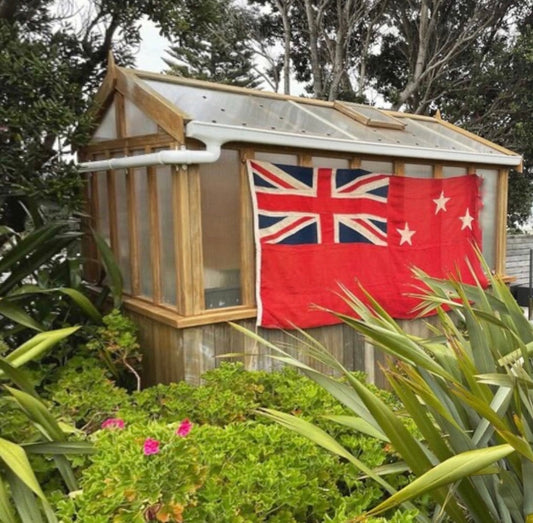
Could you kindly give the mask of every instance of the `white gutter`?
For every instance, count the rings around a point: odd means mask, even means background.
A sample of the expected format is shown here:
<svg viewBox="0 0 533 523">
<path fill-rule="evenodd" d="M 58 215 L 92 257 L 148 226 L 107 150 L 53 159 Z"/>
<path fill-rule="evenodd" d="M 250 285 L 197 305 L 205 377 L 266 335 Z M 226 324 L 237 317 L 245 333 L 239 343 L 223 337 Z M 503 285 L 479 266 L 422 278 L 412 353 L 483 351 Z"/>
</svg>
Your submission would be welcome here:
<svg viewBox="0 0 533 523">
<path fill-rule="evenodd" d="M 427 147 L 415 147 L 395 144 L 358 141 L 347 139 L 297 134 L 272 130 L 248 128 L 247 127 L 195 121 L 188 122 L 186 132 L 188 137 L 206 140 L 219 140 L 223 143 L 230 142 L 240 142 L 294 147 L 318 150 L 323 150 L 416 159 L 450 161 L 459 161 L 473 164 L 477 163 L 516 167 L 522 163 L 522 157 L 517 155 L 508 155 L 496 152 L 494 154 Z"/>
<path fill-rule="evenodd" d="M 148 154 L 114 158 L 82 163 L 77 165 L 81 172 L 90 172 L 156 165 L 172 164 L 176 165 L 187 164 L 213 163 L 217 161 L 221 152 L 221 146 L 228 142 L 240 142 L 310 149 L 315 150 L 322 150 L 416 159 L 465 162 L 472 164 L 487 164 L 516 167 L 522 163 L 522 156 L 485 153 L 425 147 L 416 147 L 385 143 L 359 141 L 348 139 L 308 135 L 222 124 L 194 121 L 187 123 L 186 136 L 206 143 L 206 150 L 191 150 L 183 148 L 178 150 L 166 150 Z"/>
<path fill-rule="evenodd" d="M 191 150 L 183 148 L 178 150 L 165 150 L 153 153 L 122 157 L 110 158 L 105 160 L 101 160 L 79 163 L 78 168 L 80 172 L 92 172 L 158 165 L 177 164 L 189 164 L 212 163 L 216 162 L 220 156 L 222 141 L 211 139 L 206 139 L 204 143 L 206 144 L 206 150 Z"/>
</svg>

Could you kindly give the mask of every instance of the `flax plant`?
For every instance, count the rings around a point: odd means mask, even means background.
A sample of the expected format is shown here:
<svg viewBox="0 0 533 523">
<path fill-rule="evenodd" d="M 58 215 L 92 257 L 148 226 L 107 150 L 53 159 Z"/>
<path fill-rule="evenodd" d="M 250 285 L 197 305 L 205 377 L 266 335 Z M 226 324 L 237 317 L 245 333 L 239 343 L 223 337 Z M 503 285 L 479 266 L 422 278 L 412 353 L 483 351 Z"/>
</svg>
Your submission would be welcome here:
<svg viewBox="0 0 533 523">
<path fill-rule="evenodd" d="M 420 313 L 436 312 L 439 320 L 430 337 L 423 338 L 409 334 L 370 297 L 363 301 L 344 289 L 345 298 L 355 312 L 353 316 L 337 315 L 347 324 L 368 338 L 377 349 L 385 351 L 390 357 L 384 372 L 392 388 L 404 405 L 404 412 L 394 411 L 358 380 L 318 342 L 302 331 L 298 334 L 305 339 L 306 355 L 345 377 L 342 381 L 313 369 L 282 349 L 252 333 L 246 332 L 271 349 L 271 357 L 300 369 L 350 409 L 354 416 L 328 416 L 331 420 L 387 442 L 393 446 L 416 479 L 397 493 L 385 479 L 394 469 L 369 470 L 333 438 L 317 427 L 294 416 L 265 409 L 263 414 L 348 460 L 368 477 L 377 480 L 390 496 L 357 520 L 377 515 L 400 504 L 410 507 L 411 499 L 430 492 L 436 502 L 436 512 L 432 515 L 419 514 L 421 520 L 446 518 L 459 522 L 533 522 L 533 377 L 531 371 L 533 347 L 533 328 L 503 282 L 490 275 L 490 290 L 484 290 L 481 285 L 465 285 L 455 279 L 437 280 L 415 270 L 423 291 Z M 402 421 L 406 413 L 413 419 L 421 437 L 415 438 Z"/>
</svg>

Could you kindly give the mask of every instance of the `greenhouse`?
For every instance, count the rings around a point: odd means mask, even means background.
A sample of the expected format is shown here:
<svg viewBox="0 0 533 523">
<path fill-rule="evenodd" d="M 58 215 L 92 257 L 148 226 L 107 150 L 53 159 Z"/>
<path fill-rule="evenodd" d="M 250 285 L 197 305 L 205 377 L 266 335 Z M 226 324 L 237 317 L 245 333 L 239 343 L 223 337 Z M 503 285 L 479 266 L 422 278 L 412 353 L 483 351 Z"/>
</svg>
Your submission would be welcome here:
<svg viewBox="0 0 533 523">
<path fill-rule="evenodd" d="M 270 341 L 286 341 L 288 333 L 258 321 L 258 242 L 254 235 L 254 212 L 257 203 L 251 194 L 249 172 L 251 162 L 319 169 L 356 170 L 405 178 L 446 180 L 474 173 L 482 180 L 479 229 L 483 239 L 483 254 L 493 272 L 503 275 L 505 263 L 507 186 L 509 169 L 521 169 L 521 156 L 436 117 L 393 112 L 346 102 L 328 102 L 222 85 L 118 67 L 111 62 L 95 103 L 95 129 L 90 143 L 80 153 L 80 166 L 87 175 L 87 209 L 92 225 L 109 243 L 123 272 L 126 310 L 136 320 L 145 352 L 145 378 L 147 382 L 196 381 L 203 372 L 218 365 L 218 356 L 229 351 L 241 353 L 248 368 L 269 368 L 274 364 L 259 351 L 252 339 L 246 339 L 226 322 L 233 321 L 258 331 Z M 305 329 L 328 347 L 348 368 L 365 370 L 373 378 L 377 358 L 357 333 L 342 324 L 317 324 Z M 96 283 L 102 278 L 95 247 L 86 243 L 87 277 Z M 414 333 L 424 328 L 420 320 L 403 320 Z"/>
</svg>

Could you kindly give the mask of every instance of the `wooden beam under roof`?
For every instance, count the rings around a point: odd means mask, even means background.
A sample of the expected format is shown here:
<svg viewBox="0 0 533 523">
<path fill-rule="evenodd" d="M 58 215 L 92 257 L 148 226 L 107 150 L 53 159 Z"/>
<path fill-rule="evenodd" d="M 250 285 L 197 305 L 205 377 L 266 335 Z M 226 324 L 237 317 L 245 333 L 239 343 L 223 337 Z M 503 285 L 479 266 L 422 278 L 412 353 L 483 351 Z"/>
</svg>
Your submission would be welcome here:
<svg viewBox="0 0 533 523">
<path fill-rule="evenodd" d="M 120 67 L 116 67 L 116 89 L 148 116 L 153 120 L 166 132 L 182 145 L 184 142 L 184 128 L 185 122 L 190 119 L 174 105 L 158 93 L 132 72 L 126 69 Z"/>
<path fill-rule="evenodd" d="M 117 78 L 116 75 L 116 65 L 112 54 L 110 51 L 108 58 L 107 72 L 101 85 L 94 96 L 92 103 L 89 109 L 89 112 L 92 116 L 95 126 L 98 124 L 101 118 L 112 101 L 114 96 Z"/>
</svg>

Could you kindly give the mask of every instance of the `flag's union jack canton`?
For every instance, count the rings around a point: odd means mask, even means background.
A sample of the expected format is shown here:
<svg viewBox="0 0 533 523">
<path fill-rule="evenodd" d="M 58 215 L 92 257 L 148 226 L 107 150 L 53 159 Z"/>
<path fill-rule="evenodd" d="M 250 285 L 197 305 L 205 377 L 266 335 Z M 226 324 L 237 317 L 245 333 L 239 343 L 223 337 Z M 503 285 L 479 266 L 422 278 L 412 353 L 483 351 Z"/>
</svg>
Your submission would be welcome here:
<svg viewBox="0 0 533 523">
<path fill-rule="evenodd" d="M 264 162 L 250 161 L 250 167 L 256 198 L 259 237 L 262 244 L 289 244 L 368 243 L 382 246 L 387 245 L 387 229 L 386 208 L 389 185 L 389 175 L 375 174 L 359 169 L 342 169 L 314 168 L 285 165 L 276 165 Z"/>
</svg>

